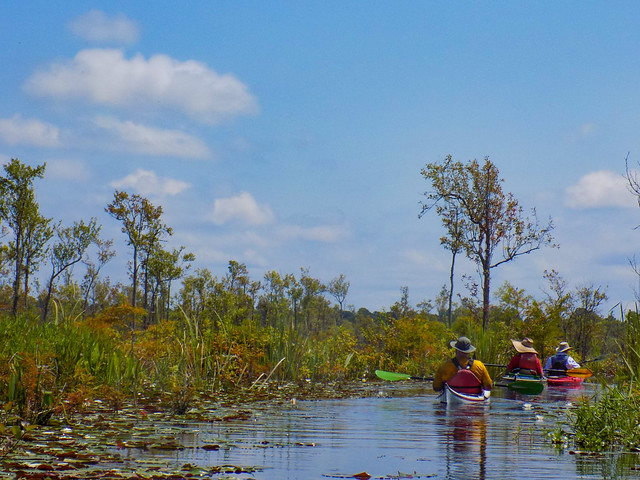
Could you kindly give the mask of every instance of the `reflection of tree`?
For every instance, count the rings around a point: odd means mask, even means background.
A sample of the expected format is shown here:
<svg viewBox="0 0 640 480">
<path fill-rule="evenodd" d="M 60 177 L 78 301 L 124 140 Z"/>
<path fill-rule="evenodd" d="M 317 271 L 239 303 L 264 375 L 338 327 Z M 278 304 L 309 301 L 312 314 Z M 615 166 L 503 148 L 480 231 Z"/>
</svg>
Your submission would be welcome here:
<svg viewBox="0 0 640 480">
<path fill-rule="evenodd" d="M 605 455 L 594 455 L 593 452 L 578 452 L 573 456 L 575 457 L 576 473 L 582 478 L 590 478 L 617 479 L 635 477 L 634 472 L 637 468 L 637 454 L 633 453 L 620 453 Z"/>
</svg>

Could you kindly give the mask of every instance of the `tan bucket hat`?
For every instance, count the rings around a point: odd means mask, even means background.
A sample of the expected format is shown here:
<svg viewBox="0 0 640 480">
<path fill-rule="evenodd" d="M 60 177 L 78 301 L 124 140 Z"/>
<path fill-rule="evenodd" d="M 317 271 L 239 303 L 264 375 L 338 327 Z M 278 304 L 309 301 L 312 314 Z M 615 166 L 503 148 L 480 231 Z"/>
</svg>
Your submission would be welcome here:
<svg viewBox="0 0 640 480">
<path fill-rule="evenodd" d="M 573 348 L 574 347 L 569 346 L 568 342 L 564 341 L 559 344 L 560 345 L 556 348 L 556 352 L 559 353 L 567 351 Z"/>
<path fill-rule="evenodd" d="M 521 340 L 523 341 L 511 340 L 511 341 L 515 349 L 520 353 L 538 353 L 533 347 L 533 341 L 528 337 L 526 337 Z"/>
</svg>

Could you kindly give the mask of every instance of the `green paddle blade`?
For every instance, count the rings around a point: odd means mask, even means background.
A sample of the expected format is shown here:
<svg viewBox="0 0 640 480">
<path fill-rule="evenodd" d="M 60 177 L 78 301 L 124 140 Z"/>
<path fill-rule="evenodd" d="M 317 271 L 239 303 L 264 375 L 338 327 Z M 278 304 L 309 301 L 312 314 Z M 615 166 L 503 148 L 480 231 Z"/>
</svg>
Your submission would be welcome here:
<svg viewBox="0 0 640 480">
<path fill-rule="evenodd" d="M 515 391 L 519 393 L 530 395 L 536 395 L 542 393 L 544 386 L 542 383 L 527 381 L 516 381 L 506 385 L 508 389 Z"/>
<path fill-rule="evenodd" d="M 388 372 L 380 370 L 376 370 L 375 373 L 378 377 L 384 380 L 391 381 L 403 380 L 407 380 L 411 379 L 411 375 L 407 374 Z"/>
</svg>

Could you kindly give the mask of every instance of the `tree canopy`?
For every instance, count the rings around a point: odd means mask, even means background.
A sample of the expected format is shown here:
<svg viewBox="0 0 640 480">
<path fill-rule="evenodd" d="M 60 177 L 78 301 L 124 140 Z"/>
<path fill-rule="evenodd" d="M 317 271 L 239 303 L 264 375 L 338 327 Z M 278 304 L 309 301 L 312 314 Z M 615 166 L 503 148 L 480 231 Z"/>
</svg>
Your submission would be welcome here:
<svg viewBox="0 0 640 480">
<path fill-rule="evenodd" d="M 475 159 L 466 163 L 454 161 L 449 154 L 442 163 L 429 163 L 422 169 L 421 174 L 431 185 L 431 190 L 424 193 L 427 200 L 422 203 L 422 214 L 433 208 L 440 217 L 445 228 L 450 235 L 449 240 L 441 239 L 441 243 L 451 249 L 460 245 L 469 259 L 476 263 L 481 277 L 483 300 L 482 324 L 485 329 L 489 319 L 491 270 L 522 255 L 530 253 L 546 245 L 554 245 L 551 233 L 553 226 L 551 219 L 542 226 L 538 221 L 535 209 L 531 210 L 531 217 L 525 216 L 522 208 L 511 193 L 504 194 L 498 168 L 486 156 L 482 164 Z M 456 231 L 456 236 L 452 238 L 451 233 Z"/>
</svg>

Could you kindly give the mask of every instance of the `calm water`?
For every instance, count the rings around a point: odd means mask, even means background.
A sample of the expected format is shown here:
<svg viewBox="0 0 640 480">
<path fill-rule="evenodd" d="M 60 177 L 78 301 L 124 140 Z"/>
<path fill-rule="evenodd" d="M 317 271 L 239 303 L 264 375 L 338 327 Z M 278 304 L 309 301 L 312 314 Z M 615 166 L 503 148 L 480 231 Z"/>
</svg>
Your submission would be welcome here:
<svg viewBox="0 0 640 480">
<path fill-rule="evenodd" d="M 259 472 L 235 475 L 230 478 L 277 479 L 311 479 L 348 478 L 365 471 L 374 478 L 499 479 L 567 479 L 640 478 L 635 455 L 587 455 L 558 451 L 545 438 L 544 431 L 555 429 L 557 418 L 562 418 L 569 402 L 574 402 L 583 394 L 590 394 L 589 388 L 547 392 L 537 397 L 524 397 L 504 389 L 494 389 L 490 408 L 471 406 L 448 407 L 439 403 L 430 389 L 384 383 L 380 388 L 379 397 L 320 401 L 302 401 L 270 408 L 266 406 L 253 420 L 230 423 L 186 426 L 183 444 L 194 446 L 217 444 L 225 446 L 215 451 L 192 449 L 180 452 L 174 461 L 204 466 L 227 464 L 259 467 Z"/>
</svg>

